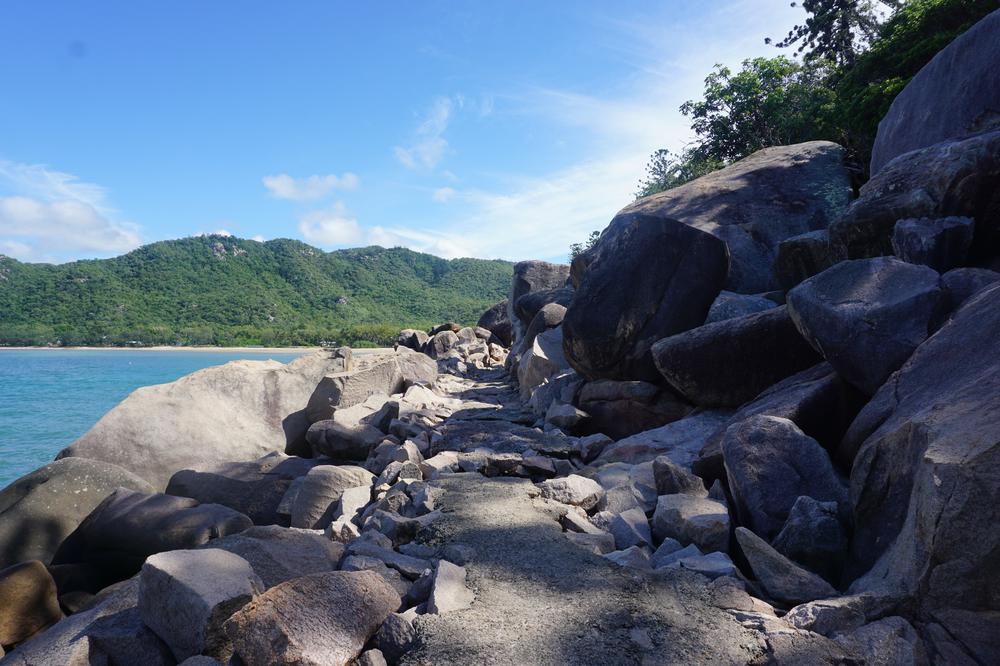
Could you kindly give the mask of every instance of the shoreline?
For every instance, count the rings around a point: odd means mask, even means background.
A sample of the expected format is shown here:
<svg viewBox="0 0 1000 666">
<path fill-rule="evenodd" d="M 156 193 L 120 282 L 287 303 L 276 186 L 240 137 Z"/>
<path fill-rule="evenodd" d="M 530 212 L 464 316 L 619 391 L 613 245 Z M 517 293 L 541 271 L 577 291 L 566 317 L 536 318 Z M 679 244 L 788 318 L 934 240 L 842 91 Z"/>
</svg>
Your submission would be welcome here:
<svg viewBox="0 0 1000 666">
<path fill-rule="evenodd" d="M 235 353 L 303 353 L 322 350 L 323 347 L 228 347 L 204 346 L 149 346 L 145 347 L 91 346 L 76 346 L 58 347 L 36 346 L 0 346 L 0 354 L 4 351 L 109 351 L 136 352 L 202 352 Z"/>
</svg>

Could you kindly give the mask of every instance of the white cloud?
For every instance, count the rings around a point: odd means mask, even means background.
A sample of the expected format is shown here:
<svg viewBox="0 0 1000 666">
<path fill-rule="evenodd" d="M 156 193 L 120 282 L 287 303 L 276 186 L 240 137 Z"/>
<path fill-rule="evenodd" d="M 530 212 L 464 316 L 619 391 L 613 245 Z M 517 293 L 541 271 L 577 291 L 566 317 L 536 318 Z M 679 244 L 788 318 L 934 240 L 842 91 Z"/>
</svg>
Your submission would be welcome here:
<svg viewBox="0 0 1000 666">
<path fill-rule="evenodd" d="M 263 243 L 266 241 L 265 237 L 259 234 L 252 236 L 251 240 L 261 243 Z"/>
<path fill-rule="evenodd" d="M 434 201 L 440 203 L 446 203 L 452 200 L 457 194 L 456 190 L 450 187 L 442 187 L 435 190 L 432 196 Z"/>
<path fill-rule="evenodd" d="M 464 98 L 460 94 L 454 99 L 447 97 L 440 97 L 435 100 L 414 133 L 414 140 L 408 147 L 396 146 L 394 150 L 395 157 L 407 169 L 432 169 L 438 165 L 444 157 L 449 145 L 443 134 L 447 129 L 456 105 L 460 108 L 464 105 Z"/>
<path fill-rule="evenodd" d="M 326 248 L 356 244 L 364 238 L 364 234 L 356 219 L 348 216 L 342 203 L 338 201 L 334 206 L 325 210 L 312 211 L 302 216 L 299 226 L 299 231 L 307 241 Z"/>
<path fill-rule="evenodd" d="M 347 172 L 340 176 L 332 174 L 324 175 L 313 175 L 302 178 L 295 178 L 285 173 L 263 177 L 262 182 L 272 196 L 276 198 L 297 201 L 314 201 L 324 198 L 335 189 L 348 190 L 355 190 L 359 185 L 360 181 L 357 175 Z"/>
<path fill-rule="evenodd" d="M 43 165 L 32 165 L 0 160 L 0 245 L 6 253 L 17 258 L 32 261 L 56 261 L 87 256 L 103 256 L 125 252 L 135 248 L 143 242 L 137 225 L 117 219 L 117 213 L 107 201 L 106 188 L 81 181 L 74 175 L 52 170 Z"/>
<path fill-rule="evenodd" d="M 417 251 L 433 254 L 447 259 L 477 256 L 473 247 L 465 243 L 460 236 L 432 231 L 420 231 L 403 228 L 387 228 L 376 226 L 368 230 L 366 238 L 369 244 L 391 247 L 401 246 Z"/>
</svg>

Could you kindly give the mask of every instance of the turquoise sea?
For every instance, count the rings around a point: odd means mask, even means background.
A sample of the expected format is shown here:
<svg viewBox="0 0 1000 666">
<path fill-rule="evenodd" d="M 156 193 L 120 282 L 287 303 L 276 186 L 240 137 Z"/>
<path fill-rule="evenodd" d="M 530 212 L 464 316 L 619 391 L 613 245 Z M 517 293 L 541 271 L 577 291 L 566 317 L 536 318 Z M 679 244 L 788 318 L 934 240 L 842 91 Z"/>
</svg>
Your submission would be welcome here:
<svg viewBox="0 0 1000 666">
<path fill-rule="evenodd" d="M 301 352 L 281 353 L 250 350 L 224 351 L 46 350 L 0 350 L 0 489 L 17 478 L 51 461 L 58 452 L 85 432 L 105 413 L 138 387 L 169 382 L 199 369 L 239 359 L 271 359 L 287 362 L 299 356 Z"/>
</svg>

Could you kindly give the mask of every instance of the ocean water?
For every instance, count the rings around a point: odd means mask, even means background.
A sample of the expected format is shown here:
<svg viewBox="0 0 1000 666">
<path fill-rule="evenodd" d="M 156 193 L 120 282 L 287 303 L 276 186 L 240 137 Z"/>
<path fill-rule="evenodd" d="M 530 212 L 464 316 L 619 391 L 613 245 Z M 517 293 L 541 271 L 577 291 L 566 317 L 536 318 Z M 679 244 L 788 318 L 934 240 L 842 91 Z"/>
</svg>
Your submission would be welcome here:
<svg viewBox="0 0 1000 666">
<path fill-rule="evenodd" d="M 138 387 L 169 382 L 200 369 L 238 359 L 272 359 L 287 363 L 301 353 L 273 353 L 244 350 L 229 352 L 189 351 L 79 350 L 0 350 L 0 489 L 17 478 L 51 461 L 58 452 L 85 432 L 105 413 Z"/>
</svg>

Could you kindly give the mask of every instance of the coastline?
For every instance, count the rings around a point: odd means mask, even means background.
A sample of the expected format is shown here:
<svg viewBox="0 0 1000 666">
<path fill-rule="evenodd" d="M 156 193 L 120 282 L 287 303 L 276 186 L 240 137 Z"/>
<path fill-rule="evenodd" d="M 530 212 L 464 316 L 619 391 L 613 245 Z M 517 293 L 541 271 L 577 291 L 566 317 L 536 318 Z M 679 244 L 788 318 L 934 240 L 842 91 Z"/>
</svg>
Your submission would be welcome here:
<svg viewBox="0 0 1000 666">
<path fill-rule="evenodd" d="M 321 350 L 322 347 L 228 347 L 204 346 L 158 346 L 136 347 L 69 346 L 64 347 L 30 346 L 0 346 L 0 353 L 7 350 L 14 351 L 109 351 L 137 352 L 200 352 L 233 353 L 304 353 Z"/>
</svg>

